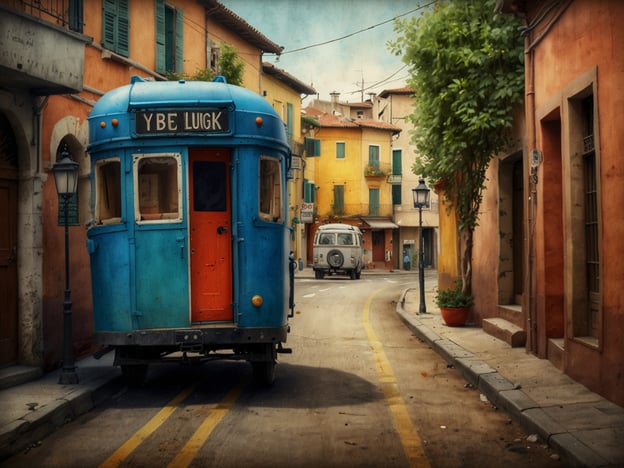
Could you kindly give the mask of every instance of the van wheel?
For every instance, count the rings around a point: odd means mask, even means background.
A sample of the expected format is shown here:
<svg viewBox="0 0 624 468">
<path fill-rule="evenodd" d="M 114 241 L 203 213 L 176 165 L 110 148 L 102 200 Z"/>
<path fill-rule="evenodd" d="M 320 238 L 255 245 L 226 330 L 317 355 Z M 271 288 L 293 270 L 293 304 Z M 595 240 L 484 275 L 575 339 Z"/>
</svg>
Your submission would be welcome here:
<svg viewBox="0 0 624 468">
<path fill-rule="evenodd" d="M 324 275 L 322 271 L 316 270 L 315 271 L 315 279 L 323 279 Z"/>
<path fill-rule="evenodd" d="M 263 386 L 268 386 L 273 384 L 275 379 L 275 370 L 276 362 L 273 360 L 267 361 L 252 362 L 253 378 L 256 384 Z"/>
<path fill-rule="evenodd" d="M 355 269 L 354 269 L 350 271 L 350 279 L 353 280 L 357 279 L 357 274 Z"/>
</svg>

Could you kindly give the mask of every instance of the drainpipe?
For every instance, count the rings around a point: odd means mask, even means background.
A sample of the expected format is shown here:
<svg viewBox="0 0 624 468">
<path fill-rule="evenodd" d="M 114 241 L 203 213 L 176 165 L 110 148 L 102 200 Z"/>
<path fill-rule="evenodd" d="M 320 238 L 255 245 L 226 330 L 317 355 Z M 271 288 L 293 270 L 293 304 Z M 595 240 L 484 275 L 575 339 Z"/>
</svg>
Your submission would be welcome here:
<svg viewBox="0 0 624 468">
<path fill-rule="evenodd" d="M 537 206 L 537 188 L 528 170 L 528 162 L 525 157 L 525 176 L 528 182 L 529 194 L 527 202 L 527 241 L 528 263 L 527 273 L 528 303 L 527 330 L 530 336 L 527 342 L 528 352 L 537 353 L 537 284 L 536 271 L 535 230 Z M 529 47 L 531 33 L 525 35 L 525 62 L 526 76 L 525 107 L 527 131 L 527 152 L 529 153 L 536 148 L 535 98 L 534 81 L 534 50 Z"/>
</svg>

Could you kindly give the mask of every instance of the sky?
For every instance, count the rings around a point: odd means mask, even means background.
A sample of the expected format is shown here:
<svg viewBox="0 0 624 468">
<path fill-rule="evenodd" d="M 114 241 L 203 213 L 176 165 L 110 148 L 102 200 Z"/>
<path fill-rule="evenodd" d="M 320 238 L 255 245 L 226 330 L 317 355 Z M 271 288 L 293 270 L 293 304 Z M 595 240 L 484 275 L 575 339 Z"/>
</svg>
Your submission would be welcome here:
<svg viewBox="0 0 624 468">
<path fill-rule="evenodd" d="M 269 62 L 315 88 L 321 100 L 329 100 L 332 92 L 340 92 L 340 102 L 361 102 L 369 98 L 368 93 L 403 87 L 408 76 L 407 68 L 400 58 L 390 52 L 387 42 L 396 38 L 392 19 L 399 16 L 403 18 L 419 15 L 425 5 L 433 3 L 429 0 L 221 0 L 219 1 L 272 41 L 285 48 L 279 58 L 272 54 L 264 54 L 263 60 Z"/>
</svg>

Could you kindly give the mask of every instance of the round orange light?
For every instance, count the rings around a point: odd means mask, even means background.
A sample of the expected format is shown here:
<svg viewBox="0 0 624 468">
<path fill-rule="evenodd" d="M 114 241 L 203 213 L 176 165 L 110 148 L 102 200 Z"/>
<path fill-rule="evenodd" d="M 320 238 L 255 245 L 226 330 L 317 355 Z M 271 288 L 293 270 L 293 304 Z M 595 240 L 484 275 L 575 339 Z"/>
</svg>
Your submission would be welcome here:
<svg viewBox="0 0 624 468">
<path fill-rule="evenodd" d="M 263 300 L 262 296 L 258 295 L 254 295 L 251 300 L 252 305 L 255 307 L 259 307 L 263 304 Z"/>
<path fill-rule="evenodd" d="M 117 127 L 119 122 L 118 119 L 114 118 L 113 118 L 111 122 L 114 127 Z"/>
<path fill-rule="evenodd" d="M 100 127 L 103 128 L 107 127 L 106 126 L 106 123 L 103 121 L 100 122 Z"/>
<path fill-rule="evenodd" d="M 262 117 L 258 116 L 259 117 L 256 117 L 255 121 L 257 126 L 261 126 L 263 124 L 263 120 Z"/>
</svg>

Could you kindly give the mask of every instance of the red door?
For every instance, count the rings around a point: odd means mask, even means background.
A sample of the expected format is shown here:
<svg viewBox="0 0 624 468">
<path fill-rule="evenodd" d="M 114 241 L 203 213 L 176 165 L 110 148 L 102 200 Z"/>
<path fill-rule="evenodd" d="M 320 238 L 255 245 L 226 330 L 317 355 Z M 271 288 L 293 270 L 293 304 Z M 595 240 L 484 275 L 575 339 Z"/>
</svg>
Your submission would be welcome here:
<svg viewBox="0 0 624 468">
<path fill-rule="evenodd" d="M 191 319 L 193 323 L 209 321 L 233 321 L 232 300 L 232 252 L 230 182 L 230 151 L 223 149 L 200 149 L 189 151 L 190 169 L 190 238 L 191 268 Z"/>
<path fill-rule="evenodd" d="M 16 261 L 17 249 L 17 225 L 16 221 L 17 213 L 17 184 L 15 180 L 0 179 L 0 316 L 0 367 L 13 364 L 17 361 L 17 265 Z"/>
</svg>

